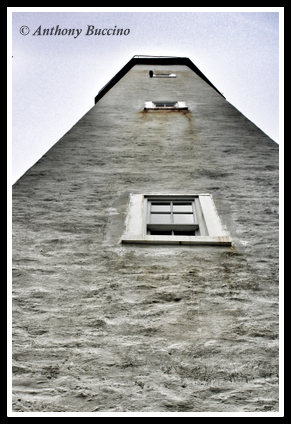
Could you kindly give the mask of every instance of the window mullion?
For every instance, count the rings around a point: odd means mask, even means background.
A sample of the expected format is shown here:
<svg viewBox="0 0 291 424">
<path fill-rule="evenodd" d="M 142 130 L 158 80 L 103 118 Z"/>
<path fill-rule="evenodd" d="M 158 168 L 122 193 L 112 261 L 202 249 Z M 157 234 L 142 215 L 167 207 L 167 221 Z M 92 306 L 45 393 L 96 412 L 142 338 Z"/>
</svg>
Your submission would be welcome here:
<svg viewBox="0 0 291 424">
<path fill-rule="evenodd" d="M 173 210 L 173 201 L 170 202 L 170 207 L 171 221 L 172 225 L 174 223 Z M 174 231 L 172 228 L 171 235 L 174 236 Z"/>
<path fill-rule="evenodd" d="M 173 210 L 173 201 L 171 201 L 170 204 L 170 209 L 171 219 L 171 223 L 174 223 Z M 173 236 L 173 231 L 172 234 Z"/>
</svg>

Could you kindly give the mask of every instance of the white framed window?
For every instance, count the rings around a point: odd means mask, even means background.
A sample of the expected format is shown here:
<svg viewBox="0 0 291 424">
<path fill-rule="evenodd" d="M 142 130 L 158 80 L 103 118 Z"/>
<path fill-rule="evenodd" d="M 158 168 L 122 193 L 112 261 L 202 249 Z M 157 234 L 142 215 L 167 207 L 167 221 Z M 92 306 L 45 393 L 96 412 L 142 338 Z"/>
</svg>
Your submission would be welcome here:
<svg viewBox="0 0 291 424">
<path fill-rule="evenodd" d="M 188 108 L 185 102 L 178 101 L 164 100 L 159 100 L 155 101 L 146 101 L 145 104 L 144 109 L 147 110 L 160 110 L 175 109 L 179 110 L 180 109 L 187 110 Z"/>
<path fill-rule="evenodd" d="M 197 202 L 197 198 L 183 198 L 185 197 L 177 198 L 162 198 L 155 197 L 147 199 L 147 234 L 152 235 L 171 235 L 169 236 L 183 235 L 192 236 L 200 234 L 200 229 L 199 229 L 197 208 L 196 204 Z"/>
<path fill-rule="evenodd" d="M 218 215 L 211 194 L 205 194 L 184 195 L 176 194 L 169 195 L 157 194 L 150 194 L 146 195 L 138 194 L 131 194 L 130 199 L 125 232 L 121 238 L 121 243 L 141 243 L 164 244 L 190 244 L 203 245 L 207 244 L 214 245 L 231 245 L 231 240 L 228 234 L 224 229 Z"/>
</svg>

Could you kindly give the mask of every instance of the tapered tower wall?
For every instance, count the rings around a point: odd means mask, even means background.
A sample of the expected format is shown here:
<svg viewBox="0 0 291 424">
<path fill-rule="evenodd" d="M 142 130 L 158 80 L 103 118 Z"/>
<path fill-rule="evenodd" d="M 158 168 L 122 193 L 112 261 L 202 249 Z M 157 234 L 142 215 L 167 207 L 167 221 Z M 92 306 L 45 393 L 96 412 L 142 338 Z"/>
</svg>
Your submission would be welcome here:
<svg viewBox="0 0 291 424">
<path fill-rule="evenodd" d="M 21 411 L 150 411 L 158 412 L 181 411 L 278 411 L 278 146 L 190 68 L 184 65 L 143 64 L 134 66 L 13 186 L 13 409 Z M 120 240 L 125 230 L 130 195 L 148 193 L 178 194 L 207 193 L 212 195 L 219 216 L 232 241 L 232 246 L 183 246 L 121 244 Z M 186 101 L 189 110 L 145 111 L 144 101 L 161 100 Z M 175 73 L 177 78 L 149 78 L 150 70 Z"/>
</svg>

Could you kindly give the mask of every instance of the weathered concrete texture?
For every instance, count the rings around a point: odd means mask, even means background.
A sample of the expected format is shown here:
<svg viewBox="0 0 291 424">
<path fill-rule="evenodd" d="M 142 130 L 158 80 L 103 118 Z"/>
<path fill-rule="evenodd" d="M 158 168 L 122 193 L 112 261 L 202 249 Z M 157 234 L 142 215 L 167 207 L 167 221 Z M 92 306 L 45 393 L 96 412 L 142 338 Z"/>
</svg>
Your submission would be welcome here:
<svg viewBox="0 0 291 424">
<path fill-rule="evenodd" d="M 278 146 L 193 72 L 184 66 L 156 67 L 155 71 L 176 72 L 177 78 L 149 79 L 147 65 L 138 65 L 130 71 L 35 165 L 13 186 L 13 411 L 149 411 L 153 412 L 186 411 L 278 411 Z M 122 245 L 118 243 L 123 232 L 130 193 L 211 193 L 220 217 L 233 239 L 233 247 L 174 247 Z M 186 101 L 189 111 L 143 112 L 144 101 L 160 99 Z"/>
</svg>

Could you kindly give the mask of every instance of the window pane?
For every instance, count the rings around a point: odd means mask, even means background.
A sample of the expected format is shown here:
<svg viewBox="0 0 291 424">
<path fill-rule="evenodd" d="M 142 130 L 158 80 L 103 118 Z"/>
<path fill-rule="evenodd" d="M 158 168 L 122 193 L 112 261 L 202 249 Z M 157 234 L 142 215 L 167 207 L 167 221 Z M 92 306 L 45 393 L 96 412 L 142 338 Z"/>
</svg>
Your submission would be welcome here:
<svg viewBox="0 0 291 424">
<path fill-rule="evenodd" d="M 160 214 L 154 213 L 152 215 L 151 213 L 150 222 L 153 224 L 170 224 L 171 222 L 171 214 L 164 213 Z"/>
<path fill-rule="evenodd" d="M 183 231 L 181 231 L 175 230 L 174 233 L 175 236 L 195 236 L 195 230 Z"/>
<path fill-rule="evenodd" d="M 191 205 L 192 203 L 192 201 L 174 201 L 173 204 L 176 205 Z"/>
<path fill-rule="evenodd" d="M 192 214 L 173 214 L 174 219 L 174 223 L 177 224 L 192 224 L 194 223 L 194 219 Z"/>
<path fill-rule="evenodd" d="M 192 207 L 191 203 L 190 205 L 175 205 L 174 203 L 173 208 L 173 212 L 176 213 L 174 212 L 187 213 L 192 213 Z"/>
<path fill-rule="evenodd" d="M 157 205 L 159 204 L 152 204 L 151 207 L 151 211 L 154 212 L 165 212 L 170 213 L 170 205 L 161 204 Z"/>
<path fill-rule="evenodd" d="M 167 236 L 172 235 L 172 231 L 170 230 L 151 230 L 150 233 L 152 235 L 165 235 Z"/>
<path fill-rule="evenodd" d="M 177 103 L 177 101 L 154 101 L 156 102 L 152 102 L 154 103 L 156 107 L 175 107 L 175 106 Z"/>
</svg>

